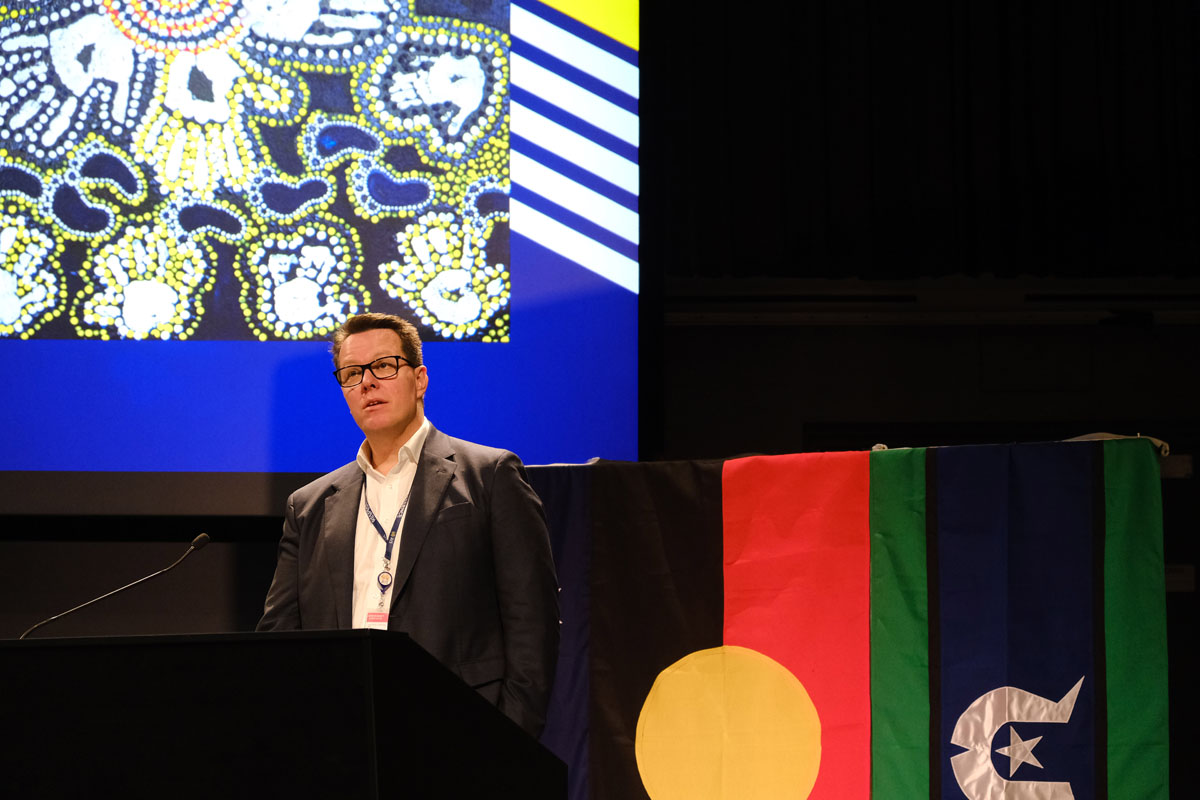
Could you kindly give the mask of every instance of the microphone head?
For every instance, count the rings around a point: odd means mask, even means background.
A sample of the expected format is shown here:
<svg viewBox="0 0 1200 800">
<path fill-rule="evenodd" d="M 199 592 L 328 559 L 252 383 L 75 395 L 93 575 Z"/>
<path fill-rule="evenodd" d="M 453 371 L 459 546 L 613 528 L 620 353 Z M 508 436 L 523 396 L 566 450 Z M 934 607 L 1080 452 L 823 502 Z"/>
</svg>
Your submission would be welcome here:
<svg viewBox="0 0 1200 800">
<path fill-rule="evenodd" d="M 207 545 L 210 541 L 210 536 L 206 533 L 200 533 L 191 543 L 192 550 L 198 550 Z"/>
</svg>

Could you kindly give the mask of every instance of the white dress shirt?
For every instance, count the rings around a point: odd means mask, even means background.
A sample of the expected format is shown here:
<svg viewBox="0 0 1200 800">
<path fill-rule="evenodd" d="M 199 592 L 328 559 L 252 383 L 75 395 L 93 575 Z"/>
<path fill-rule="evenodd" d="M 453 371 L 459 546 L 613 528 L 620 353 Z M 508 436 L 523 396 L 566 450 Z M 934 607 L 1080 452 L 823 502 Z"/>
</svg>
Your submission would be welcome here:
<svg viewBox="0 0 1200 800">
<path fill-rule="evenodd" d="M 366 514 L 367 501 L 385 534 L 389 533 L 400 508 L 410 493 L 421 452 L 431 426 L 426 418 L 419 428 L 400 449 L 396 465 L 385 475 L 374 469 L 368 457 L 368 445 L 366 441 L 361 445 L 356 460 L 365 475 L 356 528 L 354 548 L 354 579 L 352 601 L 352 622 L 354 628 L 379 627 L 383 625 L 368 625 L 368 613 L 389 610 L 395 588 L 393 584 L 383 595 L 383 608 L 378 607 L 381 595 L 378 577 L 384 569 L 386 543 Z M 401 524 L 393 544 L 389 572 L 394 573 L 406 518 Z"/>
</svg>

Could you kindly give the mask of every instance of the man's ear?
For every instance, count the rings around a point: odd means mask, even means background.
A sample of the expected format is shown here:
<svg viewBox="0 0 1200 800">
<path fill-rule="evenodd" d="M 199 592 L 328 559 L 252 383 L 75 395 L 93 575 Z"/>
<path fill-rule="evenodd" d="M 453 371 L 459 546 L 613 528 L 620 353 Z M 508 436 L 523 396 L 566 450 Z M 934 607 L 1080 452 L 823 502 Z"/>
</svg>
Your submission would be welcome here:
<svg viewBox="0 0 1200 800">
<path fill-rule="evenodd" d="M 417 390 L 417 397 L 423 400 L 426 391 L 428 386 L 428 372 L 425 366 L 422 365 L 415 370 L 416 374 Z"/>
</svg>

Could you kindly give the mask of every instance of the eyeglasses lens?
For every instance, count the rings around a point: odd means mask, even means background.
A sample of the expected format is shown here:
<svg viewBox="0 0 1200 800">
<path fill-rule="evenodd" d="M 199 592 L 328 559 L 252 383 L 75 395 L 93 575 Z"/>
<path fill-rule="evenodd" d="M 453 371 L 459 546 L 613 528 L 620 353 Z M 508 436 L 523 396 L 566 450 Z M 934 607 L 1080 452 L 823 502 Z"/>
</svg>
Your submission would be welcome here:
<svg viewBox="0 0 1200 800">
<path fill-rule="evenodd" d="M 380 379 L 386 379 L 394 376 L 398 371 L 398 360 L 391 357 L 379 359 L 370 364 L 369 368 L 376 377 Z"/>
<path fill-rule="evenodd" d="M 395 376 L 399 370 L 400 359 L 392 356 L 378 359 L 367 365 L 352 365 L 336 370 L 335 375 L 340 385 L 345 388 L 351 388 L 361 383 L 364 377 L 364 368 L 371 371 L 377 379 L 388 379 Z"/>
</svg>

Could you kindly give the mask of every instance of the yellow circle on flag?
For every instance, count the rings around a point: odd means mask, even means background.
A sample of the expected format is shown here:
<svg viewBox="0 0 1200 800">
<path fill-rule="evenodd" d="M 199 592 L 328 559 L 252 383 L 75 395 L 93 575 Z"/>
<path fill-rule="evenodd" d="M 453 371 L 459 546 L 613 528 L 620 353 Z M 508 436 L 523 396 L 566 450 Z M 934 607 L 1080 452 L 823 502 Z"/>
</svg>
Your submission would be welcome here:
<svg viewBox="0 0 1200 800">
<path fill-rule="evenodd" d="M 821 731 L 818 713 L 803 685 L 790 671 L 761 652 L 734 646 L 725 646 L 691 653 L 658 675 L 642 708 L 637 725 L 635 748 L 638 769 L 651 800 L 690 800 L 807 798 L 816 782 L 821 756 Z"/>
</svg>

